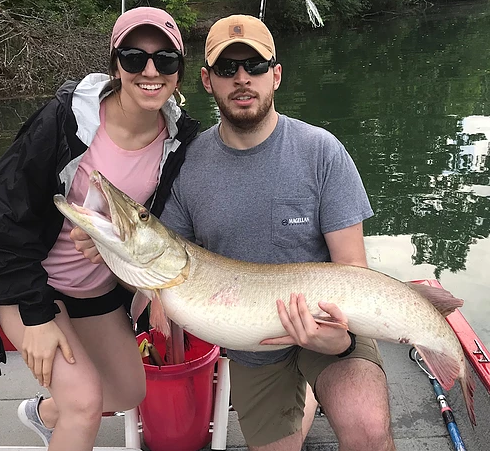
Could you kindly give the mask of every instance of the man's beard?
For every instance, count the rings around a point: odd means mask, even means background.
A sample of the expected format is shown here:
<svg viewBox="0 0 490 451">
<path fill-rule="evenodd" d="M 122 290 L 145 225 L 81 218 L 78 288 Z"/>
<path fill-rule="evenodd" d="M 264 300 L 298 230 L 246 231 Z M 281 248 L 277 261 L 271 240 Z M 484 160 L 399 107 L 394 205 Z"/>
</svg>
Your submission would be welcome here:
<svg viewBox="0 0 490 451">
<path fill-rule="evenodd" d="M 228 107 L 225 99 L 213 93 L 221 114 L 237 131 L 248 132 L 256 130 L 260 125 L 263 120 L 271 110 L 274 97 L 274 91 L 272 90 L 265 98 L 263 102 L 260 102 L 260 98 L 256 97 L 259 101 L 259 106 L 257 111 L 255 112 L 250 109 L 232 109 Z M 238 95 L 234 92 L 234 96 Z"/>
</svg>

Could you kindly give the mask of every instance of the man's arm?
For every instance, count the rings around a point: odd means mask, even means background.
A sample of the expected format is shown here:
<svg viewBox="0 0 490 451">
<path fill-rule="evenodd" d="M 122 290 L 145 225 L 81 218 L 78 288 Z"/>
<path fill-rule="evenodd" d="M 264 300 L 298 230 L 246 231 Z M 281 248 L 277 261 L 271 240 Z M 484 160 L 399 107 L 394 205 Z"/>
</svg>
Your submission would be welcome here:
<svg viewBox="0 0 490 451">
<path fill-rule="evenodd" d="M 364 243 L 363 230 L 363 226 L 362 222 L 352 226 L 332 232 L 325 233 L 324 237 L 329 250 L 332 262 L 336 263 L 356 266 L 367 267 L 367 261 Z"/>
</svg>

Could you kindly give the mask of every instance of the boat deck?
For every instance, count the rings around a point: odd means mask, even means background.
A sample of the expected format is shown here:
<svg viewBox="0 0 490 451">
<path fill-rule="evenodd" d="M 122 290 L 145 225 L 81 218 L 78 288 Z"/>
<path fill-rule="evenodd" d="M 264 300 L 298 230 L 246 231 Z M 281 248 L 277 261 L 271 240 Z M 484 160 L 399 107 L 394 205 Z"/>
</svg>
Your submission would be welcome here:
<svg viewBox="0 0 490 451">
<path fill-rule="evenodd" d="M 440 413 L 439 407 L 429 380 L 416 364 L 408 358 L 409 346 L 383 343 L 379 344 L 384 359 L 389 385 L 394 436 L 398 451 L 454 451 L 453 447 Z M 42 443 L 37 435 L 18 421 L 16 411 L 19 401 L 46 390 L 40 389 L 18 353 L 9 351 L 7 364 L 1 367 L 3 374 L 0 378 L 0 449 L 15 451 L 21 446 L 39 447 Z M 475 395 L 475 408 L 478 425 L 474 430 L 468 419 L 461 391 L 458 383 L 447 395 L 448 401 L 453 410 L 462 437 L 468 451 L 488 451 L 490 447 L 490 396 L 476 376 L 477 384 Z M 338 449 L 335 437 L 325 417 L 317 417 L 304 445 L 303 451 L 332 451 Z M 115 447 L 119 449 L 124 446 L 124 421 L 122 417 L 104 417 L 96 444 L 97 447 Z M 230 412 L 227 442 L 227 450 L 243 451 L 247 449 L 238 425 L 235 412 Z"/>
</svg>

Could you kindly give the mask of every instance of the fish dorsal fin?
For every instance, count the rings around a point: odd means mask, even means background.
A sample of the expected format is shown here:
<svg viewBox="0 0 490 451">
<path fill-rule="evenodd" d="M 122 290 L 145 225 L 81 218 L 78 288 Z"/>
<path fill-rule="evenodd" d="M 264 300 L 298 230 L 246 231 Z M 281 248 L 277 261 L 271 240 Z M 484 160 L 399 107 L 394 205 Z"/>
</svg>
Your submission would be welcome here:
<svg viewBox="0 0 490 451">
<path fill-rule="evenodd" d="M 463 300 L 455 297 L 448 291 L 444 289 L 423 284 L 419 284 L 411 282 L 404 282 L 408 287 L 416 291 L 425 298 L 445 317 L 453 312 L 464 304 Z"/>
</svg>

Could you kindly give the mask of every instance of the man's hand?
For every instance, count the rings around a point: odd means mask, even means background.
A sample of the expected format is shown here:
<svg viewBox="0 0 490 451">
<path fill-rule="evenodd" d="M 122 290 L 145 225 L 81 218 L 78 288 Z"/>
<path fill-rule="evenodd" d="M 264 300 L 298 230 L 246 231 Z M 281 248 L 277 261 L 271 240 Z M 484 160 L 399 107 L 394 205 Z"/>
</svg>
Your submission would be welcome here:
<svg viewBox="0 0 490 451">
<path fill-rule="evenodd" d="M 317 323 L 309 311 L 303 294 L 296 294 L 292 293 L 290 296 L 290 305 L 289 314 L 282 300 L 277 300 L 277 306 L 280 319 L 283 326 L 289 335 L 281 337 L 263 340 L 260 344 L 267 345 L 298 345 L 304 348 L 317 352 L 329 355 L 336 355 L 342 353 L 349 347 L 351 340 L 346 331 L 347 327 L 347 318 L 335 304 L 323 302 L 319 302 L 319 307 L 330 317 L 332 321 L 321 321 L 321 325 Z"/>
<path fill-rule="evenodd" d="M 70 238 L 74 241 L 76 250 L 82 253 L 84 257 L 88 259 L 93 263 L 98 264 L 103 263 L 103 260 L 90 236 L 84 232 L 81 228 L 75 227 L 70 233 Z"/>
</svg>

